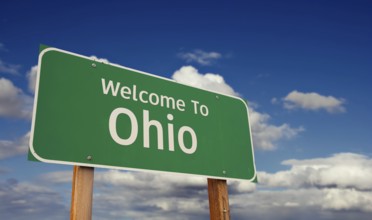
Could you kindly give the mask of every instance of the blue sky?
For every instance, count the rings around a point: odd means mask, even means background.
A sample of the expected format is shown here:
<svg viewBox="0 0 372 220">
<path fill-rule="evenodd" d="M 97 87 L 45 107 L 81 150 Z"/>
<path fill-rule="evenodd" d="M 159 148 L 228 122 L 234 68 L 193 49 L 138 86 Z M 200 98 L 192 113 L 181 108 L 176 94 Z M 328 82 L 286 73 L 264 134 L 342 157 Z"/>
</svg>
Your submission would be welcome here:
<svg viewBox="0 0 372 220">
<path fill-rule="evenodd" d="M 261 182 L 256 185 L 242 181 L 229 182 L 231 211 L 233 219 L 293 219 L 300 215 L 307 219 L 366 219 L 372 213 L 372 135 L 372 118 L 369 111 L 372 107 L 371 95 L 372 47 L 372 4 L 368 1 L 189 1 L 185 2 L 165 1 L 108 2 L 82 1 L 45 2 L 39 1 L 9 1 L 0 3 L 0 219 L 39 219 L 50 215 L 57 219 L 68 219 L 69 211 L 72 166 L 28 162 L 26 158 L 34 93 L 33 84 L 37 67 L 39 45 L 44 44 L 87 56 L 96 56 L 114 63 L 176 80 L 183 83 L 240 96 L 249 101 L 257 170 Z M 93 219 L 208 219 L 208 204 L 205 179 L 196 177 L 104 170 L 96 170 Z"/>
</svg>

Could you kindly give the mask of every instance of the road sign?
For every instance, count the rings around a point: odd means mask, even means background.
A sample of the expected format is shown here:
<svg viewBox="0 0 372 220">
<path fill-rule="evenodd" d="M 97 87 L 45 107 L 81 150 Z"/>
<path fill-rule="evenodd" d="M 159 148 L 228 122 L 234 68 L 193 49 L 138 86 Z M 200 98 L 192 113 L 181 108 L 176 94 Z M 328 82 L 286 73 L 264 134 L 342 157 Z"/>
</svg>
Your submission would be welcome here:
<svg viewBox="0 0 372 220">
<path fill-rule="evenodd" d="M 30 147 L 30 151 L 37 160 L 52 163 L 111 168 L 160 171 L 200 175 L 215 178 L 253 180 L 256 175 L 251 135 L 246 104 L 242 99 L 200 89 L 177 83 L 171 80 L 117 65 L 105 63 L 91 58 L 54 48 L 46 48 L 39 53 L 39 71 L 37 80 Z"/>
</svg>

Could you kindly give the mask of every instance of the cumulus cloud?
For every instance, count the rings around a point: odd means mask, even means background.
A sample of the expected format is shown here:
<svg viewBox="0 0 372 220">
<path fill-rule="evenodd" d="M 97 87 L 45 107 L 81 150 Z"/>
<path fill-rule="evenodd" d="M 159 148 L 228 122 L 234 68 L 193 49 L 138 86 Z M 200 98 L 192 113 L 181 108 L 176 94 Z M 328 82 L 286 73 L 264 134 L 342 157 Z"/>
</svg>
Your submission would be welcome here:
<svg viewBox="0 0 372 220">
<path fill-rule="evenodd" d="M 123 218 L 138 219 L 193 219 L 208 218 L 208 206 L 207 179 L 202 177 L 150 172 L 131 172 L 115 170 L 100 170 L 95 172 L 95 188 L 94 203 L 97 216 L 101 219 Z M 70 184 L 72 171 L 62 171 L 43 174 L 40 179 L 48 182 L 61 184 L 62 183 Z M 245 181 L 230 181 L 229 186 L 230 194 L 237 194 L 253 192 L 255 189 L 255 184 Z"/>
<path fill-rule="evenodd" d="M 174 174 L 153 172 L 139 172 L 114 170 L 95 171 L 95 183 L 100 186 L 109 185 L 128 188 L 128 189 L 137 190 L 147 188 L 161 193 L 170 194 L 175 190 L 169 188 L 163 186 L 168 185 L 180 191 L 190 189 L 196 189 L 205 190 L 207 182 L 206 178 L 198 176 Z M 58 171 L 44 174 L 39 177 L 44 181 L 59 184 L 66 183 L 70 183 L 72 178 L 72 171 Z M 235 180 L 233 181 L 229 181 L 230 190 L 234 193 L 246 193 L 255 191 L 256 187 L 256 184 L 246 181 L 239 181 Z"/>
<path fill-rule="evenodd" d="M 164 173 L 154 172 L 138 172 L 130 171 L 130 172 L 118 170 L 106 170 L 102 171 L 96 171 L 95 176 L 95 180 L 97 184 L 109 184 L 115 186 L 124 186 L 130 188 L 141 188 L 146 186 L 149 182 L 153 183 L 148 187 L 152 187 L 160 190 L 164 185 L 165 182 L 172 185 L 181 187 L 186 186 L 194 186 L 196 187 L 201 186 L 206 183 L 205 178 L 196 176 L 182 175 Z M 68 171 L 59 171 L 57 172 L 53 172 L 41 175 L 41 178 L 45 181 L 56 183 L 67 183 L 71 181 L 72 175 L 71 177 L 72 172 Z"/>
<path fill-rule="evenodd" d="M 249 119 L 251 124 L 253 141 L 255 147 L 262 150 L 276 150 L 276 142 L 282 139 L 290 139 L 296 137 L 300 132 L 304 131 L 304 127 L 294 128 L 289 125 L 285 123 L 281 125 L 274 125 L 269 123 L 270 115 L 263 113 L 257 112 L 252 106 L 248 109 L 250 110 Z"/>
<path fill-rule="evenodd" d="M 297 128 L 293 128 L 287 124 L 278 125 L 273 125 L 269 123 L 270 117 L 268 114 L 260 113 L 255 110 L 251 104 L 250 108 L 250 121 L 252 130 L 253 138 L 253 143 L 255 148 L 265 150 L 272 150 L 276 149 L 276 142 L 282 139 L 289 139 L 297 136 L 300 132 L 304 130 L 302 127 Z M 173 74 L 172 78 L 176 81 L 180 83 L 225 94 L 233 96 L 239 96 L 239 94 L 229 85 L 225 82 L 223 77 L 217 74 L 209 73 L 204 74 L 200 73 L 197 69 L 191 66 L 183 66 Z"/>
<path fill-rule="evenodd" d="M 207 186 L 207 179 L 202 177 L 183 175 L 149 172 L 131 172 L 115 170 L 97 170 L 95 173 L 94 207 L 93 209 L 95 218 L 104 219 L 120 219 L 124 218 L 137 219 L 207 219 L 209 214 Z M 70 184 L 72 171 L 60 171 L 45 174 L 41 176 L 42 182 L 49 182 L 55 184 Z M 254 192 L 255 188 L 255 184 L 245 181 L 229 181 L 229 190 L 232 195 Z"/>
<path fill-rule="evenodd" d="M 35 184 L 24 182 L 20 182 L 15 179 L 8 179 L 8 180 L 0 182 L 0 213 L 1 219 L 17 219 L 21 220 L 53 218 L 54 219 L 68 219 L 68 206 L 64 204 L 62 195 L 54 190 L 48 188 L 44 186 L 39 186 Z"/>
<path fill-rule="evenodd" d="M 234 195 L 230 197 L 230 207 L 233 219 L 275 219 L 279 220 L 298 219 L 300 215 L 302 220 L 308 220 L 317 219 L 320 220 L 334 220 L 341 219 L 346 220 L 361 219 L 365 220 L 369 219 L 371 214 L 370 208 L 370 204 L 371 193 L 357 192 L 348 202 L 350 194 L 353 190 L 335 189 L 321 189 L 311 188 L 309 189 L 293 189 L 279 190 L 275 189 L 267 190 L 258 190 L 253 193 Z M 358 201 L 353 199 L 359 197 L 367 200 L 364 202 L 360 202 L 364 199 Z M 340 197 L 328 194 L 332 191 Z"/>
<path fill-rule="evenodd" d="M 256 183 L 249 182 L 247 181 L 239 181 L 233 180 L 235 181 L 228 181 L 228 186 L 230 195 L 240 194 L 251 193 L 255 191 L 256 191 Z"/>
<path fill-rule="evenodd" d="M 37 76 L 38 70 L 38 65 L 36 65 L 32 67 L 31 68 L 27 73 L 28 84 L 28 88 L 30 92 L 35 93 L 35 89 Z"/>
<path fill-rule="evenodd" d="M 3 159 L 19 155 L 26 154 L 28 151 L 28 144 L 30 136 L 30 135 L 29 131 L 27 134 L 18 139 L 13 141 L 7 140 L 0 140 L 0 160 Z"/>
<path fill-rule="evenodd" d="M 19 70 L 21 67 L 20 65 L 10 64 L 5 62 L 0 59 L 0 73 L 5 73 L 13 75 L 19 75 Z"/>
<path fill-rule="evenodd" d="M 207 179 L 200 177 L 150 172 L 133 172 L 114 170 L 97 170 L 94 176 L 95 182 L 93 216 L 99 219 L 121 219 L 125 218 L 132 219 L 192 219 L 193 215 L 197 220 L 201 217 L 208 217 Z M 61 184 L 63 183 L 70 184 L 72 171 L 61 171 L 59 172 L 54 172 L 42 175 L 41 180 L 48 182 Z"/>
<path fill-rule="evenodd" d="M 268 174 L 264 172 L 260 173 L 260 181 L 271 187 L 290 187 L 299 188 L 308 187 L 331 188 L 337 187 L 338 188 L 354 188 L 358 190 L 372 190 L 372 159 L 363 155 L 350 153 L 340 153 L 327 158 L 320 158 L 304 160 L 289 160 L 283 161 L 283 164 L 291 167 L 290 170 L 278 172 L 274 174 Z"/>
<path fill-rule="evenodd" d="M 259 189 L 252 193 L 230 195 L 230 207 L 233 219 L 297 219 L 299 215 L 303 219 L 313 219 L 314 215 L 322 211 L 320 209 L 319 199 L 322 195 L 322 192 L 316 189 L 302 190 L 304 189 L 292 190 L 261 190 Z M 319 220 L 323 218 L 315 218 Z"/>
<path fill-rule="evenodd" d="M 264 172 L 259 172 L 260 183 L 265 189 L 280 188 L 284 188 L 284 192 L 290 190 L 301 190 L 307 192 L 317 192 L 317 202 L 312 203 L 325 210 L 329 210 L 338 211 L 343 210 L 349 211 L 372 212 L 372 158 L 363 155 L 351 153 L 339 153 L 326 158 L 318 158 L 302 160 L 285 160 L 282 164 L 291 166 L 289 170 L 281 171 L 271 174 Z"/>
<path fill-rule="evenodd" d="M 15 86 L 10 80 L 4 78 L 0 78 L 0 117 L 9 117 L 29 119 L 31 118 L 32 110 L 33 98 L 23 93 L 23 91 Z"/>
<path fill-rule="evenodd" d="M 226 83 L 223 77 L 217 74 L 210 73 L 202 74 L 195 68 L 191 66 L 183 66 L 172 75 L 172 79 L 173 79 L 177 82 L 195 87 L 209 90 L 225 94 L 234 96 L 238 96 L 239 94 L 233 90 L 233 88 Z"/>
<path fill-rule="evenodd" d="M 284 103 L 284 107 L 288 109 L 295 109 L 299 108 L 303 109 L 316 111 L 317 110 L 325 110 L 330 113 L 343 112 L 347 111 L 346 110 L 344 106 L 345 100 L 341 98 L 336 98 L 332 96 L 324 96 L 314 92 L 310 93 L 303 93 L 295 90 L 295 91 L 290 92 L 287 96 L 283 98 Z"/>
<path fill-rule="evenodd" d="M 368 191 L 362 192 L 355 189 L 328 189 L 324 191 L 322 208 L 330 210 L 343 211 L 357 211 L 372 212 L 372 192 Z"/>
<path fill-rule="evenodd" d="M 40 178 L 43 182 L 48 182 L 56 184 L 70 183 L 72 181 L 73 169 L 71 166 L 71 171 L 59 171 L 47 173 L 41 175 Z"/>
<path fill-rule="evenodd" d="M 372 212 L 371 166 L 372 158 L 364 155 L 351 153 L 340 153 L 329 157 L 298 160 L 292 159 L 283 161 L 282 164 L 290 166 L 287 170 L 280 171 L 272 173 L 258 172 L 259 184 L 255 184 L 245 181 L 228 181 L 231 213 L 233 219 L 241 220 L 246 219 L 295 219 L 299 216 L 304 220 L 317 219 L 351 219 L 369 219 Z M 93 217 L 101 219 L 120 219 L 124 218 L 135 219 L 208 219 L 208 201 L 207 182 L 205 178 L 189 176 L 148 172 L 131 172 L 115 170 L 97 170 L 95 174 L 95 183 Z M 71 171 L 49 173 L 42 176 L 43 182 L 71 184 Z"/>
<path fill-rule="evenodd" d="M 222 56 L 220 53 L 216 52 L 206 52 L 202 50 L 195 50 L 192 52 L 183 52 L 178 54 L 179 57 L 184 60 L 188 63 L 195 62 L 201 65 L 209 65 L 213 64 L 216 60 L 220 59 Z"/>
<path fill-rule="evenodd" d="M 95 201 L 93 205 L 94 215 L 98 219 L 149 219 L 161 220 L 170 219 L 182 220 L 191 219 L 207 219 L 209 215 L 208 198 L 207 191 L 192 190 L 188 190 L 186 194 L 182 195 L 178 193 L 169 194 L 165 194 L 160 191 L 155 191 L 151 188 L 146 188 L 138 189 L 135 191 L 128 190 L 127 188 L 116 187 L 116 189 L 109 186 L 101 188 L 98 193 L 94 196 Z M 177 189 L 171 185 L 164 183 L 163 188 L 170 188 L 177 192 Z M 151 187 L 151 181 L 146 185 Z M 178 191 L 182 192 L 182 188 Z"/>
</svg>

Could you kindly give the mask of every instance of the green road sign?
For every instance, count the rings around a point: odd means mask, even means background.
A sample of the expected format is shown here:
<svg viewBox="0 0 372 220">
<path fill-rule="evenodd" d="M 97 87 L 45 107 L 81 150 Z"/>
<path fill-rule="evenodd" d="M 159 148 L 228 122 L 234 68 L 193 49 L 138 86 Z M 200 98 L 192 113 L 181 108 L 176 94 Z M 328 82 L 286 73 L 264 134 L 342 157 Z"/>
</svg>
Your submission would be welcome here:
<svg viewBox="0 0 372 220">
<path fill-rule="evenodd" d="M 246 104 L 242 99 L 187 86 L 161 77 L 117 65 L 105 63 L 83 56 L 54 48 L 46 48 L 40 52 L 38 77 L 37 81 L 30 147 L 30 151 L 35 158 L 42 162 L 111 168 L 161 171 L 200 175 L 215 178 L 253 180 L 256 175 L 250 127 L 248 121 L 248 110 Z"/>
</svg>

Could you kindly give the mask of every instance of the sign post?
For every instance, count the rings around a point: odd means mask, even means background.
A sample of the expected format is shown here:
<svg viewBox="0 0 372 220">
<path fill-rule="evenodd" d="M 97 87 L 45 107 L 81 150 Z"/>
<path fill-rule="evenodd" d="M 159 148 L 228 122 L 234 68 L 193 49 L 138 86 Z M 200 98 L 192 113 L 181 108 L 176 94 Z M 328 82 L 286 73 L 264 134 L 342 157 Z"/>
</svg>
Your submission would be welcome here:
<svg viewBox="0 0 372 220">
<path fill-rule="evenodd" d="M 90 167 L 74 166 L 73 173 L 72 190 L 71 205 L 70 216 L 70 220 L 92 220 L 92 208 L 93 188 L 94 172 L 94 168 Z"/>
<path fill-rule="evenodd" d="M 228 197 L 228 189 L 226 181 L 227 180 L 213 179 L 208 178 L 208 192 L 209 200 L 210 216 L 210 220 L 230 220 L 229 198 Z"/>
</svg>

